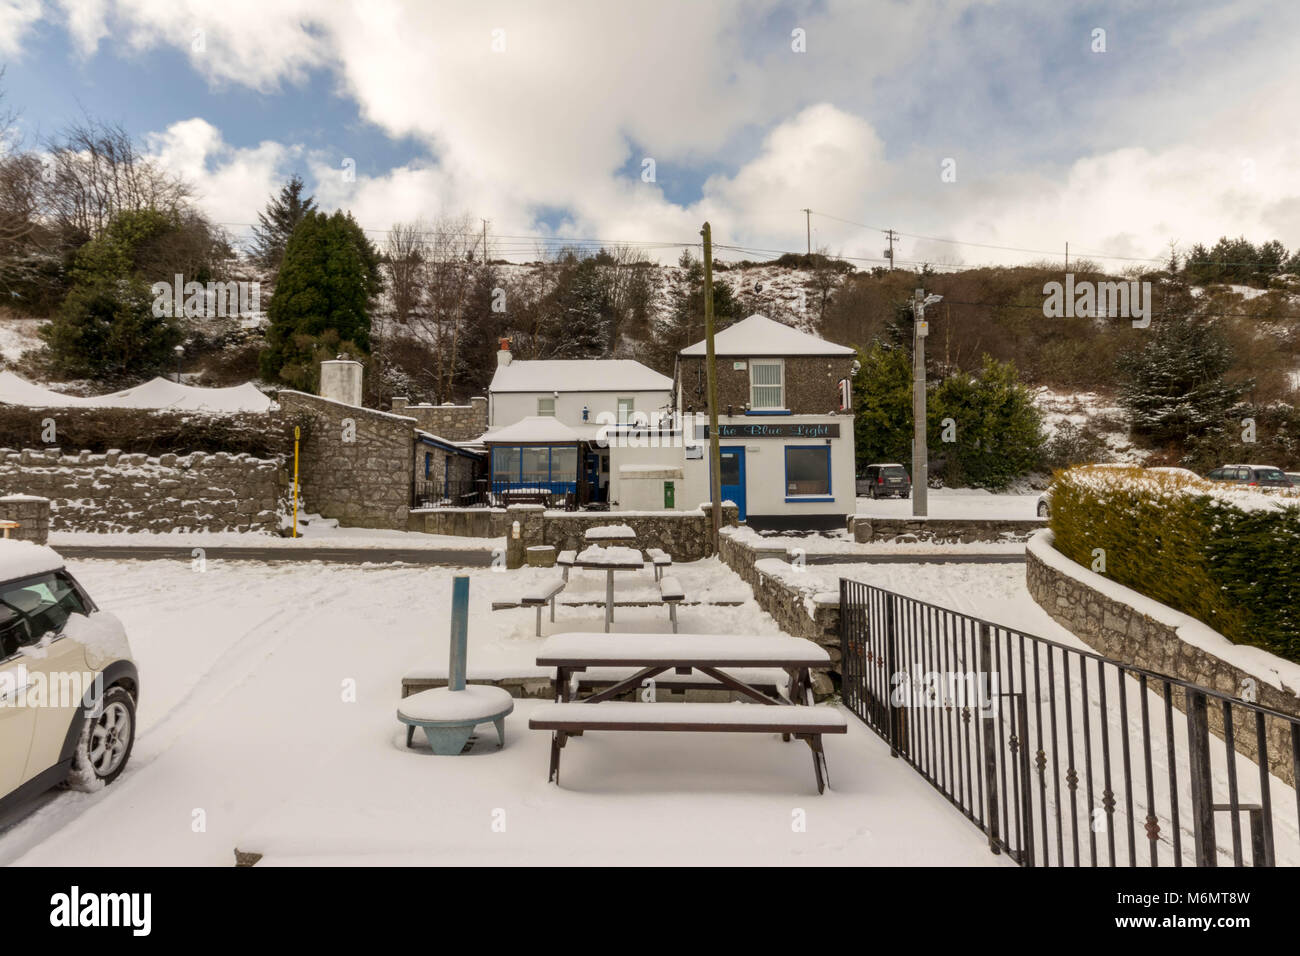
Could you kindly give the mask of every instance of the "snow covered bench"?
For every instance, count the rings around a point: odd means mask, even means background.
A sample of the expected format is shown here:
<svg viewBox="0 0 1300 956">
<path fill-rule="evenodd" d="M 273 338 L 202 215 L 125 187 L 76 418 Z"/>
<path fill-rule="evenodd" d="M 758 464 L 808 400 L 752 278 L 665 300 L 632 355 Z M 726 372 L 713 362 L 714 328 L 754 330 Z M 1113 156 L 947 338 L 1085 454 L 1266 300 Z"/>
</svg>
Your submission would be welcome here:
<svg viewBox="0 0 1300 956">
<path fill-rule="evenodd" d="M 659 579 L 660 602 L 669 606 L 669 612 L 673 633 L 677 633 L 678 627 L 676 612 L 677 605 L 684 601 L 686 596 L 683 589 L 675 578 L 667 577 Z"/>
<path fill-rule="evenodd" d="M 789 680 L 788 675 L 779 668 L 728 668 L 728 675 L 771 697 L 784 699 Z M 573 696 L 580 698 L 627 680 L 636 672 L 626 667 L 591 667 L 574 676 L 572 687 Z M 683 675 L 672 671 L 659 674 L 652 682 L 658 688 L 667 691 L 723 691 L 731 689 L 714 678 L 693 671 Z"/>
<path fill-rule="evenodd" d="M 664 569 L 672 566 L 672 560 L 671 556 L 661 549 L 655 548 L 650 548 L 645 551 L 647 557 L 652 561 L 655 579 L 659 581 L 662 577 Z"/>
<path fill-rule="evenodd" d="M 560 752 L 569 737 L 581 736 L 585 731 L 728 732 L 773 733 L 804 740 L 812 751 L 819 794 L 825 787 L 825 761 L 821 738 L 824 733 L 847 733 L 847 723 L 841 710 L 813 706 L 809 668 L 829 665 L 829 653 L 811 641 L 782 635 L 644 634 L 565 633 L 551 636 L 541 645 L 536 664 L 556 668 L 555 704 L 536 708 L 530 718 L 530 728 L 553 732 L 549 779 L 559 784 Z M 694 671 L 758 703 L 754 704 L 626 702 L 614 699 L 667 672 L 684 678 Z M 573 678 L 593 668 L 621 668 L 627 675 L 582 701 L 572 702 Z M 782 669 L 790 673 L 789 698 L 771 696 L 744 678 L 752 678 L 752 670 Z"/>
<path fill-rule="evenodd" d="M 719 703 L 648 703 L 605 700 L 596 703 L 574 702 L 543 705 L 534 710 L 528 723 L 531 729 L 553 731 L 556 741 L 553 749 L 550 779 L 559 784 L 559 752 L 566 737 L 590 731 L 710 732 L 738 732 L 780 734 L 806 741 L 813 751 L 818 793 L 824 792 L 822 734 L 847 732 L 847 722 L 842 712 L 831 707 Z"/>
<path fill-rule="evenodd" d="M 521 605 L 525 607 L 536 607 L 536 636 L 541 638 L 542 616 L 542 610 L 545 605 L 550 604 L 550 621 L 555 622 L 555 606 L 556 598 L 566 585 L 566 579 L 562 577 L 555 577 L 541 583 L 525 594 L 521 600 Z"/>
<path fill-rule="evenodd" d="M 567 583 L 570 570 L 574 565 L 576 560 L 576 550 L 565 550 L 559 552 L 556 561 L 557 566 L 562 567 L 562 578 Z"/>
</svg>

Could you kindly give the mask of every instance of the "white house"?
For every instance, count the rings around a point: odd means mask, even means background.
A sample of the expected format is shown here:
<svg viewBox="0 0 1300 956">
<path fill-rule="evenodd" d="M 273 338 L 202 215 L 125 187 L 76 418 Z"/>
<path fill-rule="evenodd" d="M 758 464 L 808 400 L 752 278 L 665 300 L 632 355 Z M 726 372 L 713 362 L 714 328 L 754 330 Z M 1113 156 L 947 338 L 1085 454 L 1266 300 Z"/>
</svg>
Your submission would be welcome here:
<svg viewBox="0 0 1300 956">
<path fill-rule="evenodd" d="M 849 388 L 857 352 L 756 314 L 715 335 L 722 498 L 737 503 L 742 519 L 757 528 L 839 527 L 856 506 L 854 428 Z M 613 510 L 638 510 L 651 506 L 689 509 L 709 500 L 706 345 L 701 341 L 680 351 L 675 370 L 675 406 L 680 415 L 678 433 L 634 431 L 613 434 L 609 499 Z"/>
<path fill-rule="evenodd" d="M 596 444 L 602 424 L 622 422 L 653 422 L 672 411 L 673 380 L 633 360 L 515 360 L 505 338 L 497 354 L 498 364 L 489 388 L 488 417 L 491 452 L 491 477 L 494 489 L 549 487 L 555 493 L 581 492 L 585 501 L 607 499 L 610 470 L 609 450 Z M 540 420 L 553 419 L 564 428 L 562 435 L 551 434 L 558 429 L 543 428 Z M 575 477 L 571 465 L 575 436 L 578 443 L 578 473 Z M 498 439 L 504 434 L 510 443 Z"/>
</svg>

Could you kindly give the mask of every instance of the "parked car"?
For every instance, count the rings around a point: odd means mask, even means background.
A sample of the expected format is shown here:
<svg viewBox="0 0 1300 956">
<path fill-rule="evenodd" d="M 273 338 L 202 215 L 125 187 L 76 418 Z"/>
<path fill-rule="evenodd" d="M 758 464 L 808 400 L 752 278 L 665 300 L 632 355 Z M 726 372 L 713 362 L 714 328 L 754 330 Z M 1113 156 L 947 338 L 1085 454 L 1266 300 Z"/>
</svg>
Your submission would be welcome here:
<svg viewBox="0 0 1300 956">
<path fill-rule="evenodd" d="M 875 498 L 889 496 L 910 497 L 911 480 L 903 465 L 895 463 L 879 463 L 868 465 L 857 481 L 857 495 Z"/>
<path fill-rule="evenodd" d="M 53 550 L 29 542 L 0 539 L 0 812 L 61 783 L 79 789 L 95 789 L 113 782 L 124 770 L 133 748 L 140 680 L 125 633 L 116 617 L 99 609 Z"/>
<path fill-rule="evenodd" d="M 1253 487 L 1272 488 L 1292 488 L 1294 482 L 1277 466 L 1252 464 L 1229 464 L 1216 469 L 1204 476 L 1207 480 L 1227 482 Z"/>
<path fill-rule="evenodd" d="M 1285 472 L 1287 478 L 1291 480 L 1293 487 L 1300 489 L 1300 472 Z"/>
</svg>

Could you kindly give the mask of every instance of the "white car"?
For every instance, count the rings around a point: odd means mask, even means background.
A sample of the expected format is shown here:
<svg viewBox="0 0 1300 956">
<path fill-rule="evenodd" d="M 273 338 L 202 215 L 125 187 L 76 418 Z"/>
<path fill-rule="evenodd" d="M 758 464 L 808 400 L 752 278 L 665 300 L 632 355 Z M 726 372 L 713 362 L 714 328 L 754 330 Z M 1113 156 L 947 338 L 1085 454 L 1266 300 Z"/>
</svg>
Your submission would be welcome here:
<svg viewBox="0 0 1300 956">
<path fill-rule="evenodd" d="M 59 784 L 93 790 L 113 782 L 124 770 L 133 747 L 140 679 L 122 626 L 114 616 L 100 610 L 64 566 L 62 558 L 51 549 L 24 541 L 0 539 L 0 812 Z"/>
</svg>

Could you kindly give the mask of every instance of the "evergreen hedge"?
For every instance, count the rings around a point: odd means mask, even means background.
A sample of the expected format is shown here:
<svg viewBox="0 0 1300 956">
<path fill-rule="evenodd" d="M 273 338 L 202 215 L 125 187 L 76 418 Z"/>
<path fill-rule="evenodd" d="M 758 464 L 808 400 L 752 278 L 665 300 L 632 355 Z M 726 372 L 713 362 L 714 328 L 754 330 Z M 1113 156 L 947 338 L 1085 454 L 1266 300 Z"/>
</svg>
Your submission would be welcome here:
<svg viewBox="0 0 1300 956">
<path fill-rule="evenodd" d="M 1051 490 L 1051 525 L 1057 549 L 1082 566 L 1093 568 L 1096 548 L 1104 551 L 1104 576 L 1209 625 L 1235 643 L 1258 646 L 1288 660 L 1300 662 L 1300 500 L 1219 485 L 1197 478 L 1134 468 L 1077 467 L 1058 474 Z"/>
</svg>

